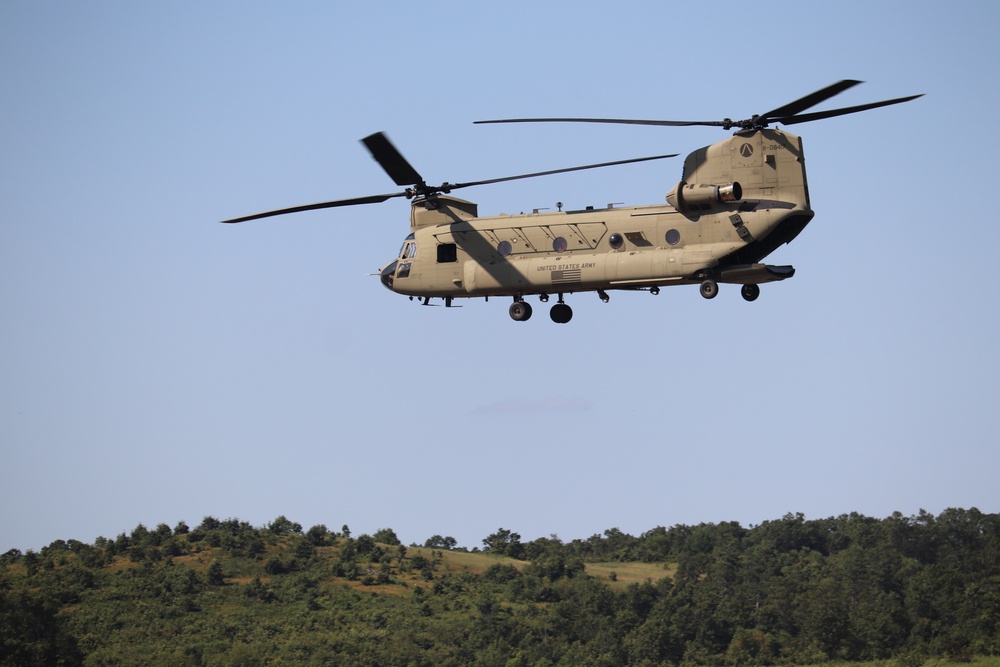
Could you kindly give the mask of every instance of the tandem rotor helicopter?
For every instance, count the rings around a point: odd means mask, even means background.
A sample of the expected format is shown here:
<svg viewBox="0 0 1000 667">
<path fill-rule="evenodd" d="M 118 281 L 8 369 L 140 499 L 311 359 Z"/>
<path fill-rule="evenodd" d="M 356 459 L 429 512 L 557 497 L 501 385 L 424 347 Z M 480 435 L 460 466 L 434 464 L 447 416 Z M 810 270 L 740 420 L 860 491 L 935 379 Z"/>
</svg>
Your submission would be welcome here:
<svg viewBox="0 0 1000 667">
<path fill-rule="evenodd" d="M 410 230 L 397 257 L 377 272 L 384 287 L 428 304 L 432 298 L 441 298 L 449 308 L 457 298 L 511 297 L 509 315 L 514 321 L 528 321 L 533 311 L 526 297 L 537 296 L 542 303 L 558 297 L 549 314 L 555 323 L 568 323 L 573 316 L 565 295 L 593 291 L 606 303 L 611 290 L 645 290 L 655 295 L 665 286 L 697 284 L 704 299 L 716 297 L 720 283 L 741 285 L 742 298 L 752 302 L 759 297 L 760 284 L 792 278 L 795 268 L 760 263 L 777 248 L 792 241 L 815 215 L 810 206 L 801 138 L 769 125 L 802 123 L 903 103 L 922 96 L 917 95 L 808 114 L 802 112 L 862 82 L 846 79 L 788 104 L 745 120 L 697 121 L 637 120 L 594 118 L 528 118 L 480 121 L 476 123 L 578 122 L 668 126 L 716 126 L 736 132 L 730 138 L 692 152 L 685 160 L 682 177 L 666 196 L 667 204 L 578 210 L 479 217 L 477 204 L 451 196 L 453 190 L 534 177 L 674 157 L 661 155 L 470 182 L 430 186 L 381 132 L 361 140 L 373 157 L 403 191 L 292 207 L 224 220 L 233 223 L 303 211 L 383 202 L 401 196 L 411 201 Z"/>
</svg>

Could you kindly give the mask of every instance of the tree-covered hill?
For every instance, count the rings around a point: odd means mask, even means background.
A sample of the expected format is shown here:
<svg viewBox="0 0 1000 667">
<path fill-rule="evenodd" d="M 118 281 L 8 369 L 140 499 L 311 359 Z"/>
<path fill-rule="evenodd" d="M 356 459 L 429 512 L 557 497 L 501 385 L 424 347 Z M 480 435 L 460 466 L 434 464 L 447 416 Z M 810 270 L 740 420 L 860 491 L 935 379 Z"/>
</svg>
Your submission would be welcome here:
<svg viewBox="0 0 1000 667">
<path fill-rule="evenodd" d="M 458 549 L 453 538 L 434 535 L 422 545 L 403 546 L 391 528 L 355 537 L 345 525 L 338 533 L 319 525 L 306 529 L 283 516 L 260 528 L 235 519 L 205 518 L 197 527 L 160 525 L 86 543 L 59 540 L 37 552 L 12 550 L 0 557 L 0 665 L 498 665 L 506 667 L 556 665 L 730 665 L 810 664 L 850 660 L 892 660 L 912 666 L 938 656 L 959 661 L 1000 654 L 1000 515 L 953 508 L 940 514 L 875 519 L 855 514 L 814 521 L 794 514 L 747 529 L 735 523 L 658 527 L 636 537 L 611 528 L 601 535 L 565 542 L 553 536 L 524 543 L 516 532 L 499 528 L 474 550 Z"/>
</svg>

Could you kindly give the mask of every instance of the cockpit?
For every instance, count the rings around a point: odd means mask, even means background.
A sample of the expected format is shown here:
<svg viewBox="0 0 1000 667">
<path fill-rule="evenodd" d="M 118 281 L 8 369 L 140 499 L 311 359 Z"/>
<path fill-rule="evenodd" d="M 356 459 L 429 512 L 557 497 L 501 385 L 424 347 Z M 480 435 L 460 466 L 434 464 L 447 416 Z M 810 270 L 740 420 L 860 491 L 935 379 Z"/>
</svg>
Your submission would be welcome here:
<svg viewBox="0 0 1000 667">
<path fill-rule="evenodd" d="M 405 259 L 411 259 L 415 256 L 416 250 L 416 242 L 412 238 L 412 233 L 404 243 L 400 251 L 398 258 L 402 260 Z"/>
<path fill-rule="evenodd" d="M 380 272 L 380 279 L 384 286 L 393 291 L 394 280 L 398 278 L 403 279 L 409 277 L 411 262 L 416 254 L 416 242 L 414 238 L 414 234 L 410 233 L 405 239 L 396 259 L 384 267 Z"/>
</svg>

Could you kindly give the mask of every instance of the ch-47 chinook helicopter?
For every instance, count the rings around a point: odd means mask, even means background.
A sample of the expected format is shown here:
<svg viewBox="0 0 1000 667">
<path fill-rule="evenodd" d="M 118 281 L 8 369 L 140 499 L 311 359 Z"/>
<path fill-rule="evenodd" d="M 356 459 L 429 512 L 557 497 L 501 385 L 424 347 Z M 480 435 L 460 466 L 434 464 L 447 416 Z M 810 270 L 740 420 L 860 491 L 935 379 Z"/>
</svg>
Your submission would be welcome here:
<svg viewBox="0 0 1000 667">
<path fill-rule="evenodd" d="M 426 306 L 432 298 L 441 298 L 448 307 L 456 298 L 511 297 L 510 317 L 516 321 L 529 320 L 533 310 L 526 297 L 537 296 L 542 303 L 557 295 L 549 314 L 555 323 L 569 323 L 573 312 L 563 297 L 577 292 L 595 292 L 606 303 L 609 290 L 644 290 L 656 295 L 663 286 L 697 284 L 704 299 L 715 298 L 721 282 L 742 285 L 741 296 L 749 302 L 759 298 L 760 284 L 792 278 L 795 268 L 759 263 L 781 245 L 792 241 L 812 219 L 801 138 L 770 126 L 773 122 L 789 125 L 853 113 L 914 100 L 920 95 L 807 114 L 801 112 L 861 82 L 846 79 L 783 106 L 745 120 L 697 121 L 636 120 L 592 118 L 532 118 L 478 121 L 482 123 L 561 122 L 617 123 L 662 126 L 715 126 L 737 130 L 732 137 L 691 153 L 685 160 L 682 178 L 666 196 L 667 204 L 479 217 L 476 204 L 449 195 L 456 189 L 533 177 L 673 157 L 662 155 L 464 183 L 430 186 L 381 132 L 361 140 L 397 186 L 407 186 L 400 192 L 297 206 L 226 220 L 231 223 L 302 211 L 382 202 L 399 196 L 411 200 L 410 230 L 397 257 L 378 271 L 383 285 L 394 292 L 422 299 Z"/>
</svg>

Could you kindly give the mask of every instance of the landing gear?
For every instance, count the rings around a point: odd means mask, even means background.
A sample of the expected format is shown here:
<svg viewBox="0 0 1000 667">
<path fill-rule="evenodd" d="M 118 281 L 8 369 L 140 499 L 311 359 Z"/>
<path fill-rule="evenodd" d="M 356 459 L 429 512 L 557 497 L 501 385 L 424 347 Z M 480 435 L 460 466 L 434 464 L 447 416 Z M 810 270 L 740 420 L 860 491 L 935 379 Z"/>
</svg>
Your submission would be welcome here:
<svg viewBox="0 0 1000 667">
<path fill-rule="evenodd" d="M 758 285 L 754 284 L 745 284 L 741 290 L 741 295 L 746 301 L 751 302 L 757 299 L 760 294 L 760 289 Z"/>
<path fill-rule="evenodd" d="M 571 319 L 573 314 L 570 306 L 564 303 L 563 295 L 561 292 L 558 296 L 558 303 L 550 308 L 550 317 L 553 322 L 560 324 L 568 323 Z"/>
<path fill-rule="evenodd" d="M 568 323 L 571 319 L 573 314 L 570 306 L 561 302 L 553 306 L 550 311 L 550 316 L 553 322 L 560 324 Z"/>
<path fill-rule="evenodd" d="M 700 295 L 706 299 L 711 299 L 717 296 L 719 290 L 717 282 L 711 279 L 705 279 L 700 285 Z"/>
<path fill-rule="evenodd" d="M 561 324 L 567 323 L 571 320 L 573 315 L 571 307 L 564 302 L 562 294 L 560 293 L 558 303 L 552 306 L 550 310 L 550 316 L 553 322 Z M 532 316 L 532 306 L 520 297 L 515 297 L 514 301 L 509 308 L 509 315 L 515 321 L 526 321 Z M 540 297 L 543 302 L 548 300 L 548 295 L 541 294 Z"/>
<path fill-rule="evenodd" d="M 599 297 L 604 303 L 608 303 L 610 299 L 610 296 L 603 290 L 598 290 L 597 292 Z"/>
<path fill-rule="evenodd" d="M 511 305 L 509 309 L 510 317 L 515 321 L 526 321 L 532 316 L 532 308 L 530 304 L 524 301 L 516 300 Z"/>
</svg>

